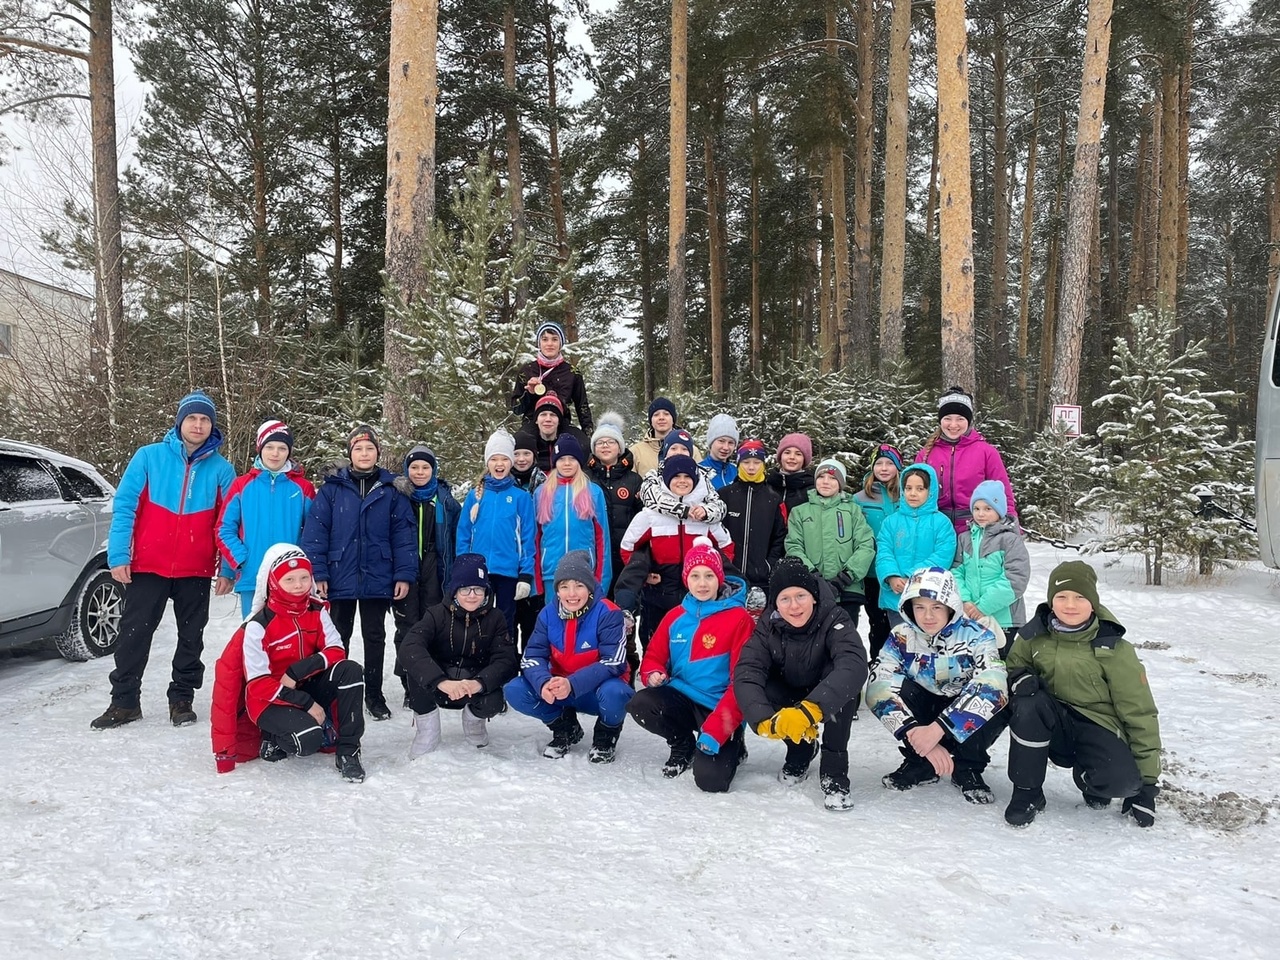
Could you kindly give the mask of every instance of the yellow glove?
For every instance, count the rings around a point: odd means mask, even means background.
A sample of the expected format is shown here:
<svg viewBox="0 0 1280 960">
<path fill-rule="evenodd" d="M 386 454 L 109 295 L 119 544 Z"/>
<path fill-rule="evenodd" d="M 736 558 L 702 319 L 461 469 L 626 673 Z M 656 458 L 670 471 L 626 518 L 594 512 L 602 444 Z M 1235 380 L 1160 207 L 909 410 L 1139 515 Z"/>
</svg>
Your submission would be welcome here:
<svg viewBox="0 0 1280 960">
<path fill-rule="evenodd" d="M 776 728 L 777 715 L 769 718 L 759 723 L 756 728 L 756 732 L 761 738 L 777 739 L 781 739 L 781 734 L 779 734 Z"/>
<path fill-rule="evenodd" d="M 771 720 L 777 737 L 798 743 L 804 740 L 815 740 L 818 735 L 818 727 L 823 715 L 819 706 L 810 701 L 802 701 L 798 706 L 780 709 Z"/>
</svg>

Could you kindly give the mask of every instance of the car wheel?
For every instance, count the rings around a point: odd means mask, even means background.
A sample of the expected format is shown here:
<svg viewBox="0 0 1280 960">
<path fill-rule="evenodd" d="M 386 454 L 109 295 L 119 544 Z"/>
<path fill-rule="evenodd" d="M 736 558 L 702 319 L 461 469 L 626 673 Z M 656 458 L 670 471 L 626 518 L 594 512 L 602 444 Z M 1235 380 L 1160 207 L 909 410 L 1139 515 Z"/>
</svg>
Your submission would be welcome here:
<svg viewBox="0 0 1280 960">
<path fill-rule="evenodd" d="M 92 571 L 80 586 L 71 622 L 65 632 L 55 637 L 55 647 L 65 659 L 78 662 L 105 656 L 113 651 L 118 641 L 124 600 L 123 587 L 111 577 L 110 570 L 98 570 Z"/>
</svg>

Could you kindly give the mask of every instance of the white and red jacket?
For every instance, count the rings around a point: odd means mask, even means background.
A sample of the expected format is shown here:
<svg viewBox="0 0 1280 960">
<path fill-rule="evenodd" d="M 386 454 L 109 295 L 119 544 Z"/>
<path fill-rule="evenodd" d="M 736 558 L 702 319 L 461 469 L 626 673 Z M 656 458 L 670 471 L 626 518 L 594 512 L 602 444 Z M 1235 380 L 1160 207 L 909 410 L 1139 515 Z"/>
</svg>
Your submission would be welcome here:
<svg viewBox="0 0 1280 960">
<path fill-rule="evenodd" d="M 725 557 L 732 561 L 734 554 L 734 544 L 723 523 L 683 519 L 646 507 L 633 518 L 622 539 L 620 546 L 621 558 L 625 564 L 636 550 L 648 547 L 654 565 L 680 565 L 697 536 L 706 536 Z M 684 497 L 675 497 L 663 483 L 661 488 L 686 507 L 704 505 L 710 488 L 705 478 L 700 476 L 693 491 Z"/>
</svg>

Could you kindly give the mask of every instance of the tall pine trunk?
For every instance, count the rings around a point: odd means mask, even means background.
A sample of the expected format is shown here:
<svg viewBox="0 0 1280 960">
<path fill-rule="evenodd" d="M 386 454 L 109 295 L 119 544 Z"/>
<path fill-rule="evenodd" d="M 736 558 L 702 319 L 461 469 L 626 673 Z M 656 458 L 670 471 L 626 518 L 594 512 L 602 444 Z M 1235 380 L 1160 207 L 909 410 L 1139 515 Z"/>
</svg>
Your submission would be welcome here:
<svg viewBox="0 0 1280 960">
<path fill-rule="evenodd" d="M 114 424 L 121 362 L 124 357 L 123 268 L 121 213 L 119 197 L 117 138 L 113 45 L 113 4 L 108 0 L 94 0 L 89 9 L 88 73 L 93 163 L 96 252 L 95 275 L 95 317 L 90 346 L 90 371 L 104 395 L 108 422 Z"/>
<path fill-rule="evenodd" d="M 1086 36 L 1073 171 L 1070 184 L 1054 367 L 1050 404 L 1075 404 L 1078 396 L 1083 332 L 1087 309 L 1090 262 L 1094 225 L 1097 215 L 1098 175 L 1112 13 L 1112 0 L 1090 0 Z"/>
<path fill-rule="evenodd" d="M 391 11 L 391 45 L 389 65 L 387 148 L 386 276 L 396 295 L 406 304 L 426 295 L 426 276 L 423 261 L 426 237 L 434 218 L 438 0 L 393 0 Z M 384 357 L 387 374 L 384 395 L 384 421 L 392 434 L 406 439 L 411 433 L 404 397 L 409 390 L 426 389 L 424 384 L 411 383 L 412 359 L 399 339 L 396 312 L 388 309 L 385 320 Z"/>
<path fill-rule="evenodd" d="M 943 381 L 973 390 L 975 383 L 973 232 L 970 171 L 969 96 L 965 0 L 938 0 L 935 9 L 937 41 L 940 235 L 941 255 L 941 332 Z"/>
<path fill-rule="evenodd" d="M 832 62 L 829 68 L 832 75 L 828 90 L 828 115 L 829 129 L 827 188 L 832 228 L 832 254 L 834 281 L 833 319 L 835 330 L 834 352 L 830 362 L 836 368 L 848 365 L 853 360 L 852 311 L 845 159 L 846 140 L 841 107 L 841 91 L 837 77 L 842 70 L 839 51 L 835 0 L 826 0 L 826 23 L 827 53 Z"/>
<path fill-rule="evenodd" d="M 750 246 L 751 254 L 750 348 L 751 382 L 753 389 L 758 385 L 763 372 L 763 349 L 760 254 L 760 160 L 759 93 L 753 89 L 751 105 L 752 117 L 750 204 L 751 226 Z"/>
<path fill-rule="evenodd" d="M 704 157 L 708 228 L 709 289 L 711 387 L 714 395 L 720 397 L 725 394 L 724 342 L 724 242 L 720 217 L 719 178 L 716 167 L 713 134 L 708 132 L 704 139 Z"/>
<path fill-rule="evenodd" d="M 548 128 L 550 189 L 557 248 L 557 261 L 562 266 L 567 265 L 570 258 L 563 190 L 563 178 L 559 144 L 559 126 L 556 51 L 552 1 L 548 0 L 544 7 L 545 25 L 545 52 L 547 64 L 547 100 L 549 120 Z M 564 325 L 567 338 L 573 342 L 578 336 L 575 299 L 572 274 L 566 270 L 563 275 L 562 285 L 567 295 L 564 311 Z"/>
<path fill-rule="evenodd" d="M 1018 328 L 1018 350 L 1017 379 L 1020 408 L 1020 425 L 1025 429 L 1031 427 L 1032 423 L 1029 401 L 1028 365 L 1029 343 L 1029 316 L 1033 251 L 1033 234 L 1038 143 L 1039 99 L 1040 94 L 1038 81 L 1033 81 L 1031 126 L 1027 151 L 1026 179 L 1024 193 L 1022 230 Z"/>
<path fill-rule="evenodd" d="M 1156 300 L 1159 311 L 1176 312 L 1179 248 L 1180 188 L 1180 68 L 1171 54 L 1167 54 L 1162 69 L 1160 160 Z"/>
<path fill-rule="evenodd" d="M 687 52 L 688 0 L 672 0 L 671 60 L 669 102 L 669 216 L 668 279 L 669 384 L 674 391 L 684 391 L 687 356 L 686 308 L 687 150 Z"/>
<path fill-rule="evenodd" d="M 882 374 L 903 359 L 903 290 L 904 286 L 907 159 L 907 139 L 909 124 L 909 91 L 911 16 L 911 0 L 894 0 L 890 25 L 887 104 L 886 111 L 884 198 L 880 298 L 880 321 L 879 368 Z M 931 208 L 925 216 L 932 219 Z"/>
<path fill-rule="evenodd" d="M 857 23 L 857 88 L 855 102 L 854 156 L 855 160 L 854 201 L 851 274 L 851 340 L 846 342 L 846 364 L 865 370 L 871 370 L 871 343 L 870 332 L 872 273 L 872 181 L 874 169 L 875 136 L 873 92 L 876 62 L 875 37 L 876 17 L 875 0 L 859 0 Z"/>
<path fill-rule="evenodd" d="M 637 160 L 633 172 L 632 194 L 638 201 L 638 251 L 640 270 L 641 320 L 644 393 L 645 398 L 654 398 L 656 390 L 656 373 L 654 351 L 654 270 L 652 246 L 650 236 L 650 215 L 648 195 L 648 182 L 644 172 L 647 168 L 648 149 L 645 137 L 642 133 L 637 141 Z"/>
<path fill-rule="evenodd" d="M 1048 415 L 1049 410 L 1048 401 L 1051 379 L 1055 361 L 1054 353 L 1056 318 L 1056 309 L 1058 302 L 1058 277 L 1060 264 L 1062 231 L 1061 224 L 1067 181 L 1067 114 L 1063 111 L 1060 115 L 1058 174 L 1051 222 L 1055 225 L 1050 234 L 1043 302 L 1044 308 L 1041 331 L 1040 365 L 1036 396 L 1037 418 Z"/>
<path fill-rule="evenodd" d="M 995 14 L 993 95 L 994 107 L 994 175 L 993 196 L 994 204 L 992 250 L 992 277 L 987 325 L 988 329 L 990 388 L 1007 396 L 1008 334 L 1006 327 L 1006 312 L 1010 221 L 1008 135 L 1006 102 L 1007 40 L 1003 0 L 997 0 Z"/>
<path fill-rule="evenodd" d="M 503 75 L 506 98 L 504 113 L 508 183 L 508 196 L 511 212 L 513 246 L 523 245 L 527 229 L 524 203 L 519 118 L 517 107 L 517 47 L 515 5 L 514 0 L 505 0 L 503 17 Z M 518 310 L 523 307 L 527 296 L 527 285 L 522 267 L 515 290 L 515 305 Z"/>
</svg>

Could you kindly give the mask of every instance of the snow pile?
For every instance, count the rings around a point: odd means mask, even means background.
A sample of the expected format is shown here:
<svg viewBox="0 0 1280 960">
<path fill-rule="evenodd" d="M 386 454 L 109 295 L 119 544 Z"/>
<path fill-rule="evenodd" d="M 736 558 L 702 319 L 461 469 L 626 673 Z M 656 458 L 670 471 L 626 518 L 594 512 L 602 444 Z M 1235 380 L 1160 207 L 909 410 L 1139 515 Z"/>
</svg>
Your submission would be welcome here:
<svg viewBox="0 0 1280 960">
<path fill-rule="evenodd" d="M 491 723 L 492 746 L 479 751 L 464 744 L 457 714 L 445 714 L 443 750 L 410 765 L 405 755 L 412 732 L 386 669 L 393 720 L 369 725 L 364 752 L 367 783 L 342 783 L 327 757 L 244 765 L 221 777 L 214 770 L 207 723 L 213 660 L 238 623 L 235 597 L 216 599 L 207 635 L 207 685 L 195 701 L 201 724 L 170 728 L 163 694 L 175 635 L 171 616 L 160 627 L 144 687 L 144 720 L 119 730 L 93 734 L 87 724 L 108 702 L 110 662 L 74 664 L 25 657 L 0 661 L 0 808 L 8 834 L 0 860 L 0 952 L 9 957 L 507 957 L 514 958 L 995 957 L 1167 958 L 1272 956 L 1280 912 L 1276 891 L 1280 769 L 1270 749 L 1280 718 L 1280 671 L 1269 652 L 1280 615 L 1280 580 L 1256 568 L 1223 575 L 1209 586 L 1144 588 L 1140 558 L 1126 557 L 1101 570 L 1102 596 L 1140 647 L 1160 709 L 1167 763 L 1157 825 L 1143 832 L 1117 812 L 1086 810 L 1066 771 L 1050 771 L 1047 811 L 1025 831 L 1004 825 L 1006 740 L 999 745 L 989 775 L 998 803 L 973 808 L 947 783 L 898 794 L 878 781 L 899 762 L 891 739 L 864 709 L 851 743 L 854 813 L 825 813 L 816 776 L 797 789 L 776 783 L 782 747 L 749 735 L 750 756 L 727 796 L 701 795 L 689 775 L 667 782 L 658 773 L 666 745 L 628 722 L 612 767 L 590 766 L 582 746 L 561 762 L 540 759 L 546 728 L 510 712 Z M 1027 607 L 1043 597 L 1047 572 L 1067 552 L 1032 544 L 1034 572 Z"/>
</svg>

